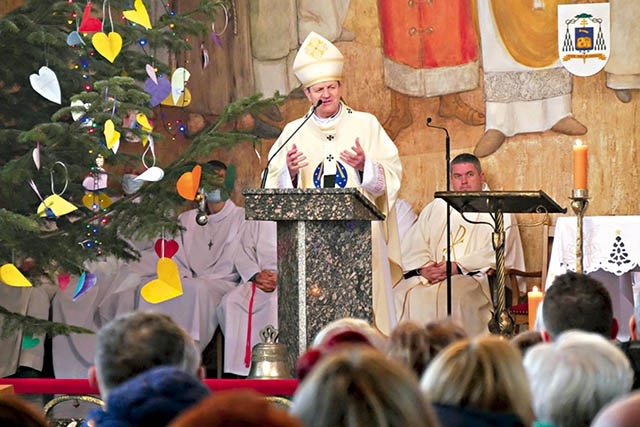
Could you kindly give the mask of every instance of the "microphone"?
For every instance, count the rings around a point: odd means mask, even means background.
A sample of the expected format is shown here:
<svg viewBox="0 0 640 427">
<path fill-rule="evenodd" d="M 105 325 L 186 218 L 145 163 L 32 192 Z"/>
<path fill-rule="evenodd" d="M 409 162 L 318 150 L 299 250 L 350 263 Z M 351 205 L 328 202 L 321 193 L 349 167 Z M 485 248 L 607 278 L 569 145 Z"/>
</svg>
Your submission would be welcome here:
<svg viewBox="0 0 640 427">
<path fill-rule="evenodd" d="M 448 201 L 447 203 L 446 232 L 447 239 L 446 237 L 447 257 L 446 272 L 447 310 L 447 314 L 451 316 L 452 308 L 451 294 L 452 292 L 452 281 L 451 277 L 452 273 L 451 252 L 451 207 Z M 428 116 L 425 126 L 444 130 L 446 135 L 445 149 L 446 153 L 445 155 L 446 159 L 446 174 L 447 192 L 450 191 L 450 138 L 448 130 L 444 127 L 436 126 L 431 124 L 432 118 Z"/>
<path fill-rule="evenodd" d="M 318 107 L 324 102 L 320 98 L 312 108 L 310 113 L 294 131 L 274 153 L 268 160 L 264 169 L 260 188 L 264 190 L 269 170 L 269 167 L 271 162 L 276 156 L 287 144 L 293 137 L 304 125 L 311 117 L 315 112 Z"/>
<path fill-rule="evenodd" d="M 440 129 L 445 131 L 446 137 L 445 143 L 446 155 L 446 164 L 447 168 L 446 171 L 447 181 L 447 185 L 446 190 L 450 192 L 450 136 L 448 131 L 446 127 L 436 126 L 431 124 L 433 118 L 428 117 L 426 122 L 426 126 L 428 127 Z"/>
</svg>

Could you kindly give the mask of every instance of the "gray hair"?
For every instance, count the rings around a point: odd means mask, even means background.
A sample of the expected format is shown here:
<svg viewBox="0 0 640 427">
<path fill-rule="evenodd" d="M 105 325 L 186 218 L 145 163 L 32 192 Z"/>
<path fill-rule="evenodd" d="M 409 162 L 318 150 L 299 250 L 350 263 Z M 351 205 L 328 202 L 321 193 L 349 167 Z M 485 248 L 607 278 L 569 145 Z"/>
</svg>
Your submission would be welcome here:
<svg viewBox="0 0 640 427">
<path fill-rule="evenodd" d="M 106 396 L 110 390 L 138 374 L 158 366 L 173 366 L 179 368 L 188 373 L 196 375 L 201 363 L 201 355 L 189 334 L 165 314 L 156 312 L 132 312 L 119 317 L 109 322 L 98 331 L 95 358 L 97 377 L 101 393 Z"/>
<path fill-rule="evenodd" d="M 601 408 L 616 398 L 625 394 L 632 388 L 633 372 L 626 355 L 610 341 L 599 334 L 576 330 L 571 330 L 561 334 L 555 342 L 539 344 L 529 349 L 524 358 L 524 366 L 529 379 L 533 400 L 534 412 L 538 421 L 560 427 L 588 426 Z"/>
</svg>

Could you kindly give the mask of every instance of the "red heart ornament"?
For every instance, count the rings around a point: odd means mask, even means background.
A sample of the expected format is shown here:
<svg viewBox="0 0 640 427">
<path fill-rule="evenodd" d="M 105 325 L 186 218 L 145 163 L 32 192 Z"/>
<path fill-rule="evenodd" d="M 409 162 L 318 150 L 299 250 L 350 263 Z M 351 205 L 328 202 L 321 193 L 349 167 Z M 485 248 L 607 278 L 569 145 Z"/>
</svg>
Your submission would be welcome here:
<svg viewBox="0 0 640 427">
<path fill-rule="evenodd" d="M 172 258 L 177 252 L 179 248 L 179 244 L 174 240 L 158 239 L 154 245 L 154 249 L 159 258 Z M 163 251 L 163 245 L 164 247 L 164 254 Z"/>
<path fill-rule="evenodd" d="M 90 0 L 85 7 L 80 25 L 77 31 L 84 33 L 97 32 L 102 30 L 102 22 L 97 18 L 91 16 L 92 6 Z"/>
</svg>

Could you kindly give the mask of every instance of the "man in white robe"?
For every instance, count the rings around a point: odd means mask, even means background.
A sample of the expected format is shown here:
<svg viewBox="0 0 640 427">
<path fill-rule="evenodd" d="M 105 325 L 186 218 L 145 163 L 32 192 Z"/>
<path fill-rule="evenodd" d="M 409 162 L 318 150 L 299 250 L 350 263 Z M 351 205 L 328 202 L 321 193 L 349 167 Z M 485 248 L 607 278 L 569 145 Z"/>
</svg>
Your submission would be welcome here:
<svg viewBox="0 0 640 427">
<path fill-rule="evenodd" d="M 270 150 L 269 156 L 271 160 L 266 186 L 273 188 L 299 188 L 358 187 L 388 217 L 385 221 L 372 223 L 373 273 L 373 305 L 376 326 L 384 333 L 388 333 L 395 322 L 392 304 L 388 304 L 392 279 L 400 273 L 399 243 L 394 206 L 402 180 L 402 169 L 397 148 L 374 116 L 368 113 L 355 111 L 341 101 L 343 56 L 333 44 L 319 34 L 311 32 L 302 44 L 293 65 L 294 72 L 304 87 L 304 92 L 312 106 L 307 115 L 286 125 L 282 133 Z"/>
<path fill-rule="evenodd" d="M 241 277 L 242 283 L 224 296 L 217 310 L 219 322 L 225 338 L 224 355 L 224 372 L 246 377 L 249 373 L 252 347 L 261 342 L 260 331 L 270 324 L 277 329 L 278 300 L 277 295 L 277 250 L 276 223 L 269 221 L 246 221 L 243 229 L 241 243 L 235 261 L 235 266 Z"/>
<path fill-rule="evenodd" d="M 396 310 L 400 321 L 411 319 L 423 323 L 447 317 L 446 263 L 447 253 L 446 231 L 447 203 L 441 199 L 436 199 L 425 207 L 402 243 L 402 256 L 406 277 L 394 287 Z M 466 221 L 459 212 L 451 208 L 451 294 L 452 319 L 463 327 L 471 336 L 488 332 L 487 325 L 491 317 L 492 300 L 486 271 L 496 266 L 496 256 L 492 246 L 493 219 L 486 213 L 465 213 L 468 220 L 485 222 L 489 224 L 476 224 Z M 484 186 L 484 175 L 477 157 L 469 154 L 460 154 L 451 163 L 452 186 L 455 191 L 481 191 Z M 505 234 L 505 267 L 524 270 L 524 261 L 519 232 L 513 215 L 504 214 Z"/>
<path fill-rule="evenodd" d="M 238 284 L 240 278 L 234 266 L 234 261 L 240 238 L 240 233 L 245 216 L 243 208 L 237 206 L 229 199 L 225 201 L 220 189 L 206 192 L 206 206 L 209 221 L 204 225 L 199 225 L 196 221 L 199 211 L 195 209 L 184 212 L 178 217 L 181 224 L 185 229 L 178 239 L 179 249 L 172 259 L 177 263 L 180 272 L 183 295 L 173 299 L 157 304 L 150 303 L 141 298 L 139 309 L 162 311 L 170 316 L 193 337 L 201 352 L 205 348 L 212 338 L 218 326 L 216 310 L 224 295 Z M 218 174 L 224 180 L 226 173 L 226 164 L 213 160 L 203 167 L 203 178 L 207 169 Z"/>
</svg>

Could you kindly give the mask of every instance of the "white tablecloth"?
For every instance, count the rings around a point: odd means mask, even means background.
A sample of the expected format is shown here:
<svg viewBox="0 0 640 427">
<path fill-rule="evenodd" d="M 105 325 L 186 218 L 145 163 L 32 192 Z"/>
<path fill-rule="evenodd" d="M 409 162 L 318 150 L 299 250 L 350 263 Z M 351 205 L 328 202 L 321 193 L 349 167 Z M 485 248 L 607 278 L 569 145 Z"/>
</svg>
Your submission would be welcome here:
<svg viewBox="0 0 640 427">
<path fill-rule="evenodd" d="M 586 216 L 583 222 L 583 272 L 604 283 L 612 297 L 614 313 L 620 325 L 619 339 L 624 340 L 629 338 L 628 320 L 633 313 L 634 303 L 632 284 L 634 273 L 640 263 L 640 216 Z M 559 217 L 556 223 L 555 232 L 546 284 L 547 289 L 551 285 L 555 277 L 568 271 L 576 271 L 576 237 L 577 221 L 576 217 Z"/>
</svg>

